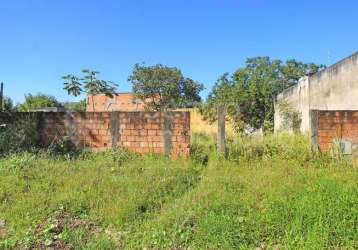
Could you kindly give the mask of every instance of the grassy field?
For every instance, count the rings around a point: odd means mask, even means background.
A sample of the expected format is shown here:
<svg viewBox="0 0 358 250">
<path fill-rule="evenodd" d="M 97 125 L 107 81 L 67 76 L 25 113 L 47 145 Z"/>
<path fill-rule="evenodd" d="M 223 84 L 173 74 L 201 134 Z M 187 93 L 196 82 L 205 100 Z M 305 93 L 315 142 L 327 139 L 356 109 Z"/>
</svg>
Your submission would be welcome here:
<svg viewBox="0 0 358 250">
<path fill-rule="evenodd" d="M 250 139 L 240 137 L 229 141 L 228 159 L 217 157 L 211 139 L 203 135 L 194 135 L 191 159 L 171 160 L 161 156 L 151 155 L 140 156 L 118 150 L 94 153 L 82 153 L 74 159 L 42 153 L 34 154 L 29 153 L 13 154 L 0 160 L 0 248 L 8 249 L 53 247 L 57 249 L 248 249 L 311 249 L 334 248 L 349 249 L 358 248 L 358 173 L 354 165 L 343 160 L 334 159 L 324 155 L 310 153 L 307 138 L 297 135 L 284 135 Z"/>
</svg>

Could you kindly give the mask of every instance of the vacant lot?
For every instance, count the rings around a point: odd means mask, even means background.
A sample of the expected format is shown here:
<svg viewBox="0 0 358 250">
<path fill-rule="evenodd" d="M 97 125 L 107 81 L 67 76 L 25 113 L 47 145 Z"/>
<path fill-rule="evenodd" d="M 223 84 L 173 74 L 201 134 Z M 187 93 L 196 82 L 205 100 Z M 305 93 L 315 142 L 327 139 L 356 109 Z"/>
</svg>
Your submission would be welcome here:
<svg viewBox="0 0 358 250">
<path fill-rule="evenodd" d="M 307 139 L 302 136 L 291 136 L 285 135 L 255 139 L 239 138 L 230 141 L 227 160 L 217 158 L 212 141 L 202 134 L 193 137 L 192 158 L 171 160 L 161 156 L 149 155 L 140 156 L 118 150 L 95 153 L 81 153 L 75 156 L 56 156 L 45 153 L 28 153 L 12 154 L 0 161 L 0 248 L 45 248 L 49 246 L 59 249 L 114 249 L 118 248 L 177 249 L 200 249 L 293 248 L 297 249 L 354 248 L 358 248 L 358 174 L 353 164 L 323 155 L 314 155 L 309 152 Z"/>
</svg>

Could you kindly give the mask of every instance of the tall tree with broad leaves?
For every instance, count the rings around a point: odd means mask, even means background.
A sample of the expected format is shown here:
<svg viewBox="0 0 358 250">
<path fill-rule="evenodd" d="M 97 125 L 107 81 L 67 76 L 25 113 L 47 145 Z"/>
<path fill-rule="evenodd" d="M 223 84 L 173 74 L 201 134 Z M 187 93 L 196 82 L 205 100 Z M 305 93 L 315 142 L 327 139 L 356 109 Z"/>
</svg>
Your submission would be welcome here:
<svg viewBox="0 0 358 250">
<path fill-rule="evenodd" d="M 62 77 L 63 80 L 65 80 L 64 85 L 64 89 L 71 95 L 78 96 L 83 93 L 87 94 L 92 96 L 93 111 L 94 109 L 93 95 L 100 94 L 104 94 L 107 96 L 112 98 L 116 94 L 117 84 L 111 81 L 107 81 L 103 80 L 97 78 L 97 75 L 101 72 L 87 69 L 83 69 L 82 72 L 85 75 L 81 78 L 76 76 L 72 74 L 69 74 Z"/>
<path fill-rule="evenodd" d="M 189 78 L 183 76 L 182 72 L 177 68 L 164 66 L 160 64 L 152 66 L 147 66 L 139 64 L 135 64 L 133 71 L 128 80 L 132 83 L 133 91 L 137 97 L 144 101 L 148 110 L 165 110 L 184 107 L 192 107 L 201 100 L 199 94 L 202 89 L 203 91 L 203 84 L 197 82 Z"/>
<path fill-rule="evenodd" d="M 289 60 L 284 63 L 279 60 L 272 60 L 268 57 L 256 57 L 247 59 L 245 67 L 237 69 L 232 76 L 226 74 L 217 81 L 207 99 L 206 103 L 201 106 L 200 110 L 206 119 L 213 121 L 216 119 L 216 110 L 217 105 L 225 105 L 228 118 L 230 118 L 238 131 L 248 131 L 262 128 L 265 132 L 269 132 L 273 130 L 273 124 L 275 96 L 286 88 L 290 87 L 298 83 L 299 79 L 307 74 L 313 74 L 323 68 L 323 65 L 307 64 L 293 60 Z"/>
<path fill-rule="evenodd" d="M 62 104 L 53 96 L 40 93 L 34 95 L 33 94 L 29 94 L 25 95 L 25 100 L 23 103 L 16 105 L 15 109 L 18 111 L 25 112 L 35 109 L 41 108 L 52 107 L 62 107 Z"/>
</svg>

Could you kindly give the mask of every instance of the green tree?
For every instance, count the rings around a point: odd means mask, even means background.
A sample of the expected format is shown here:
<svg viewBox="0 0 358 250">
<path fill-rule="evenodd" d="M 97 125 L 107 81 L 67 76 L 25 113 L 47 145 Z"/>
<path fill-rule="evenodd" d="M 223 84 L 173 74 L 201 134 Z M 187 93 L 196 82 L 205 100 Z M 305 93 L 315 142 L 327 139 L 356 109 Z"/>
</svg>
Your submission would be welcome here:
<svg viewBox="0 0 358 250">
<path fill-rule="evenodd" d="M 213 122 L 217 119 L 216 109 L 218 104 L 223 103 L 227 103 L 228 100 L 232 100 L 234 98 L 233 93 L 234 95 L 233 88 L 233 82 L 230 78 L 229 73 L 224 73 L 215 83 L 213 87 L 211 92 L 208 97 L 206 103 L 199 103 L 197 106 L 204 117 L 204 119 Z"/>
<path fill-rule="evenodd" d="M 226 106 L 227 114 L 229 118 L 233 121 L 235 126 L 238 131 L 242 131 L 246 129 L 258 129 L 262 128 L 265 132 L 273 131 L 274 104 L 275 96 L 286 88 L 297 84 L 300 78 L 305 75 L 315 73 L 323 67 L 322 65 L 306 64 L 293 60 L 289 60 L 284 63 L 279 60 L 272 60 L 268 57 L 256 57 L 247 59 L 245 67 L 237 69 L 231 77 L 227 74 L 221 77 L 214 86 L 212 91 L 209 95 L 206 103 L 200 109 L 205 118 L 212 121 L 216 119 L 216 107 L 220 104 Z"/>
<path fill-rule="evenodd" d="M 106 96 L 113 97 L 116 93 L 117 84 L 111 81 L 102 80 L 97 78 L 97 75 L 101 72 L 87 69 L 83 69 L 82 72 L 85 75 L 81 78 L 76 76 L 72 74 L 69 74 L 62 77 L 63 80 L 65 80 L 64 85 L 64 89 L 71 95 L 78 96 L 83 93 L 88 95 L 92 95 L 101 94 L 105 94 Z M 92 99 L 92 101 L 93 105 L 95 104 Z M 92 109 L 94 110 L 94 105 Z"/>
<path fill-rule="evenodd" d="M 39 93 L 35 95 L 29 94 L 25 95 L 25 100 L 22 104 L 18 104 L 15 108 L 19 111 L 25 112 L 34 109 L 49 107 L 62 107 L 61 103 L 57 101 L 55 97 L 53 96 L 40 93 Z"/>
<path fill-rule="evenodd" d="M 10 97 L 4 96 L 3 103 L 3 107 L 4 111 L 12 111 L 14 109 L 14 105 L 12 99 Z"/>
<path fill-rule="evenodd" d="M 182 72 L 178 68 L 165 66 L 159 64 L 152 66 L 148 66 L 136 64 L 131 75 L 128 80 L 132 83 L 133 91 L 137 97 L 144 101 L 145 101 L 147 109 L 154 110 L 164 110 L 182 107 L 188 107 L 193 106 L 201 100 L 199 94 L 203 89 L 203 84 L 197 82 L 189 78 L 183 76 Z"/>
<path fill-rule="evenodd" d="M 305 63 L 297 61 L 294 59 L 290 59 L 292 60 L 287 60 L 285 64 L 283 66 L 282 64 L 282 69 L 281 69 L 283 77 L 282 82 L 284 83 L 283 87 L 284 89 L 294 85 L 297 84 L 300 78 L 305 75 L 315 74 L 316 73 L 320 70 L 325 68 L 325 66 L 323 65 L 319 65 L 312 63 Z"/>
<path fill-rule="evenodd" d="M 82 99 L 84 100 L 81 100 L 77 102 L 63 102 L 62 105 L 67 109 L 79 111 L 86 111 L 86 99 Z"/>
</svg>

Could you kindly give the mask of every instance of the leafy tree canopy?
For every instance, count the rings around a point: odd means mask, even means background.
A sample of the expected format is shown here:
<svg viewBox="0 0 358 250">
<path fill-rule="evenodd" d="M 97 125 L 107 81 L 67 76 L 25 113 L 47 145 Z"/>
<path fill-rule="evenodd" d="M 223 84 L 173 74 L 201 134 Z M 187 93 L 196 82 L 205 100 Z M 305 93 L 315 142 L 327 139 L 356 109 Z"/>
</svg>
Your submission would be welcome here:
<svg viewBox="0 0 358 250">
<path fill-rule="evenodd" d="M 6 96 L 4 96 L 3 101 L 3 110 L 6 111 L 10 111 L 14 109 L 14 105 L 12 99 L 10 97 Z"/>
<path fill-rule="evenodd" d="M 76 102 L 63 102 L 62 105 L 67 109 L 79 111 L 86 111 L 86 99 L 83 99 L 83 100 Z"/>
<path fill-rule="evenodd" d="M 64 85 L 64 89 L 67 90 L 68 94 L 72 95 L 77 96 L 83 93 L 90 94 L 104 94 L 111 97 L 116 93 L 116 89 L 118 85 L 111 81 L 101 80 L 96 76 L 101 72 L 87 69 L 83 69 L 82 72 L 85 75 L 82 77 L 78 77 L 72 74 L 69 74 L 62 77 L 63 80 L 65 80 Z"/>
<path fill-rule="evenodd" d="M 131 75 L 128 80 L 132 83 L 133 91 L 137 97 L 146 102 L 146 107 L 151 110 L 164 110 L 182 107 L 188 107 L 194 105 L 201 100 L 199 94 L 203 89 L 203 84 L 202 84 L 191 79 L 183 76 L 182 72 L 177 67 L 170 67 L 159 64 L 152 66 L 148 66 L 136 64 Z"/>
<path fill-rule="evenodd" d="M 57 101 L 55 97 L 53 96 L 40 93 L 39 93 L 35 95 L 29 94 L 25 95 L 25 99 L 24 103 L 16 105 L 16 109 L 19 111 L 25 112 L 34 109 L 49 107 L 62 107 L 61 103 Z"/>
<path fill-rule="evenodd" d="M 225 105 L 227 111 L 228 119 L 232 120 L 238 132 L 247 129 L 258 129 L 263 128 L 264 131 L 273 131 L 274 104 L 275 96 L 286 88 L 297 84 L 300 78 L 307 74 L 311 74 L 315 73 L 324 67 L 323 65 L 318 65 L 311 63 L 307 64 L 293 60 L 289 60 L 284 63 L 279 60 L 272 60 L 268 57 L 256 57 L 247 59 L 245 67 L 237 69 L 232 76 L 226 73 L 216 82 L 204 105 L 200 105 L 200 110 L 205 119 L 212 121 L 216 120 L 216 109 L 217 105 Z"/>
<path fill-rule="evenodd" d="M 87 69 L 83 69 L 82 72 L 85 75 L 81 78 L 76 76 L 72 74 L 69 74 L 62 77 L 63 80 L 65 80 L 64 84 L 64 88 L 68 93 L 69 95 L 78 96 L 83 93 L 90 95 L 92 95 L 92 99 L 93 111 L 95 110 L 95 105 L 93 99 L 93 95 L 100 94 L 104 94 L 112 98 L 116 94 L 117 84 L 111 81 L 102 80 L 97 77 L 100 72 Z"/>
</svg>

